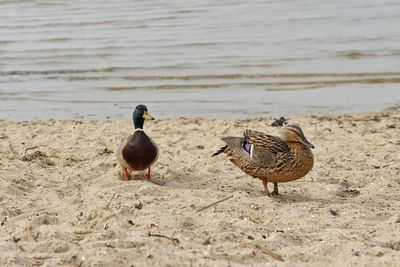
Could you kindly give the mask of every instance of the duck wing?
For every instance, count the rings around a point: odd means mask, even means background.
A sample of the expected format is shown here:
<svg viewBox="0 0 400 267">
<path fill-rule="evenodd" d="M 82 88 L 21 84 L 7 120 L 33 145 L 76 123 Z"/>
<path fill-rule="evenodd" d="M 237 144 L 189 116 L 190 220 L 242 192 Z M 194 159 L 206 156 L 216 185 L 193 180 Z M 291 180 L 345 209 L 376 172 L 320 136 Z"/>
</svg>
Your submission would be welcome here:
<svg viewBox="0 0 400 267">
<path fill-rule="evenodd" d="M 245 138 L 250 140 L 250 141 L 256 148 L 263 149 L 270 152 L 274 154 L 283 153 L 290 151 L 289 147 L 286 142 L 285 142 L 280 138 L 276 136 L 269 135 L 262 132 L 248 129 L 244 130 L 243 134 Z"/>
<path fill-rule="evenodd" d="M 277 159 L 277 155 L 280 153 L 288 152 L 289 148 L 285 142 L 278 137 L 269 135 L 258 131 L 254 131 L 247 128 L 243 133 L 244 137 L 225 137 L 221 139 L 225 142 L 235 155 L 237 157 L 251 165 L 258 167 L 275 166 Z"/>
</svg>

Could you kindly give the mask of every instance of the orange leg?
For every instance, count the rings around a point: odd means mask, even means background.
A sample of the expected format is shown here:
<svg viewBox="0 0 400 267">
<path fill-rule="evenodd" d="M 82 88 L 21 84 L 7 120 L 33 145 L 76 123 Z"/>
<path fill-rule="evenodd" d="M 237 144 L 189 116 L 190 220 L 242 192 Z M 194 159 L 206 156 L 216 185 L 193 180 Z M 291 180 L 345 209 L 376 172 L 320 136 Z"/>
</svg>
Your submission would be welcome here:
<svg viewBox="0 0 400 267">
<path fill-rule="evenodd" d="M 127 169 L 125 167 L 124 169 L 124 175 L 125 181 L 129 181 L 130 180 L 130 176 Z"/>
<path fill-rule="evenodd" d="M 150 180 L 151 178 L 151 168 L 149 167 L 147 172 L 146 176 L 145 176 L 147 180 Z"/>
<path fill-rule="evenodd" d="M 266 180 L 262 180 L 265 191 L 265 194 L 270 197 L 271 197 L 271 195 L 268 189 L 267 182 Z"/>
</svg>

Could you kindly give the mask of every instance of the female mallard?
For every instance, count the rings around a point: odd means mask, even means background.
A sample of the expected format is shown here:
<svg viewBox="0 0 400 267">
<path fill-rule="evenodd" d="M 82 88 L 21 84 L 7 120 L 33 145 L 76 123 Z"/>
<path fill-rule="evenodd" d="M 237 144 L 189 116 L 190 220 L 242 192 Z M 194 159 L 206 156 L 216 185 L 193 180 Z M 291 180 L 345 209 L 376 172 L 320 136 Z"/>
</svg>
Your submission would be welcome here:
<svg viewBox="0 0 400 267">
<path fill-rule="evenodd" d="M 227 154 L 230 160 L 243 171 L 254 178 L 258 178 L 262 180 L 266 194 L 271 196 L 267 186 L 268 182 L 274 182 L 274 189 L 272 194 L 278 195 L 278 182 L 286 182 L 295 180 L 304 176 L 312 169 L 314 161 L 310 148 L 315 148 L 305 137 L 300 127 L 292 124 L 284 127 L 281 138 L 260 132 L 247 129 L 243 132 L 244 137 L 225 137 L 221 139 L 227 144 L 211 156 L 215 156 L 223 152 Z"/>
<path fill-rule="evenodd" d="M 121 141 L 117 151 L 117 159 L 124 171 L 124 177 L 127 182 L 129 179 L 129 174 L 128 170 L 133 171 L 141 171 L 148 169 L 146 177 L 147 179 L 151 179 L 151 166 L 157 161 L 159 152 L 156 143 L 143 131 L 144 120 L 154 120 L 154 118 L 149 114 L 146 106 L 142 105 L 138 105 L 133 112 L 133 121 L 135 128 L 134 134 L 128 136 Z"/>
</svg>

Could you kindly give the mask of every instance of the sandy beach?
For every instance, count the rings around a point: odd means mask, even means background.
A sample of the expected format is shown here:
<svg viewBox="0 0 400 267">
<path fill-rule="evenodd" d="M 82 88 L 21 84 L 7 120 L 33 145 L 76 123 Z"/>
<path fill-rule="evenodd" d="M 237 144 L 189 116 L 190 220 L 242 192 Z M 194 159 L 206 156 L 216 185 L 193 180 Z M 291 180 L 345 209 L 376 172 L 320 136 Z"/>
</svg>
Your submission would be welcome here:
<svg viewBox="0 0 400 267">
<path fill-rule="evenodd" d="M 274 118 L 243 120 L 178 119 L 153 121 L 145 124 L 145 131 L 158 143 L 161 153 L 158 162 L 154 165 L 152 182 L 145 181 L 140 172 L 129 182 L 122 181 L 115 155 L 116 148 L 123 136 L 133 130 L 131 121 L 83 121 L 61 120 L 33 121 L 0 121 L 0 234 L 0 266 L 209 266 L 398 266 L 400 258 L 400 107 L 381 112 L 351 115 L 294 117 L 288 118 L 288 122 L 300 124 L 310 142 L 314 144 L 315 167 L 307 176 L 294 182 L 280 184 L 280 195 L 271 199 L 264 195 L 261 181 L 248 177 L 223 156 L 209 157 L 223 144 L 218 138 L 228 135 L 240 135 L 246 127 L 274 134 L 278 133 L 278 129 L 270 126 Z M 199 211 L 203 207 L 225 198 L 221 203 Z"/>
</svg>

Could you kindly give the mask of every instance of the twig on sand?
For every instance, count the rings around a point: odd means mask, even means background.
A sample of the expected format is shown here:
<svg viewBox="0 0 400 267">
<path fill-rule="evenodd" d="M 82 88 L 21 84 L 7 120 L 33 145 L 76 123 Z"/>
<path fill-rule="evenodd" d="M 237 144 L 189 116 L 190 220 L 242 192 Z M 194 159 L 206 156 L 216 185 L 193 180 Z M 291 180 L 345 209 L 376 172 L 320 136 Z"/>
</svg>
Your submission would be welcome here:
<svg viewBox="0 0 400 267">
<path fill-rule="evenodd" d="M 271 251 L 257 244 L 247 243 L 241 243 L 240 246 L 242 247 L 251 248 L 255 248 L 257 249 L 261 252 L 275 259 L 276 260 L 280 261 L 284 261 L 283 257 L 281 255 Z"/>
<path fill-rule="evenodd" d="M 14 159 L 18 158 L 18 155 L 14 148 L 9 140 L 7 140 L 9 144 L 10 151 L 11 151 L 14 157 Z"/>
<path fill-rule="evenodd" d="M 204 207 L 197 210 L 199 212 L 209 208 L 218 204 L 229 199 L 233 197 L 235 195 L 231 195 L 227 197 L 218 201 L 208 205 Z"/>
<path fill-rule="evenodd" d="M 51 257 L 53 256 L 41 255 L 37 255 L 32 257 L 35 259 L 42 260 L 53 258 Z"/>
<path fill-rule="evenodd" d="M 82 235 L 89 234 L 93 232 L 92 230 L 83 229 L 79 229 L 73 232 L 73 233 L 78 235 Z"/>
<path fill-rule="evenodd" d="M 171 241 L 175 244 L 178 244 L 179 243 L 179 239 L 173 237 L 169 237 L 161 234 L 154 234 L 150 232 L 149 231 L 148 236 L 152 237 L 156 237 L 165 238 Z"/>
<path fill-rule="evenodd" d="M 114 193 L 108 203 L 105 207 L 104 209 L 106 210 L 106 208 L 107 210 L 110 205 L 115 196 L 115 193 Z"/>
<path fill-rule="evenodd" d="M 258 218 L 253 218 L 245 216 L 241 215 L 243 216 L 238 217 L 242 219 L 242 220 L 249 221 L 250 221 L 256 224 L 261 224 L 264 222 Z"/>
<path fill-rule="evenodd" d="M 35 235 L 34 240 L 37 241 L 37 239 L 39 236 L 40 232 L 39 232 Z"/>
</svg>

